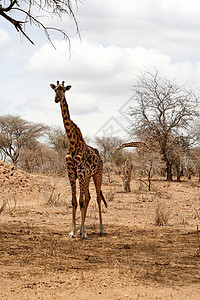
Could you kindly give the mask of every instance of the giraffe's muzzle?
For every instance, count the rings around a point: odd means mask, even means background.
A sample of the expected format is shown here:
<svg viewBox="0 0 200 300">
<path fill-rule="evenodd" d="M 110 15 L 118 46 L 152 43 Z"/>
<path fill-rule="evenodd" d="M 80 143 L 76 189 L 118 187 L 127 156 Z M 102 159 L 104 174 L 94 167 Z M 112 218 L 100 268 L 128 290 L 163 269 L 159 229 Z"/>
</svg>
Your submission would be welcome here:
<svg viewBox="0 0 200 300">
<path fill-rule="evenodd" d="M 60 97 L 56 97 L 55 100 L 56 103 L 60 102 L 61 98 L 60 100 Z"/>
</svg>

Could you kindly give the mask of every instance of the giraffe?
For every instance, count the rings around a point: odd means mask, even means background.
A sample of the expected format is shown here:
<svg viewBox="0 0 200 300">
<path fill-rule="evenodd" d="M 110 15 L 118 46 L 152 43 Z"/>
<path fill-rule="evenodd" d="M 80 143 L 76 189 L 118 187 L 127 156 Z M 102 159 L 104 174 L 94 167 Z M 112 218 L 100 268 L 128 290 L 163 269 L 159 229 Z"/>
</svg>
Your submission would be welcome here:
<svg viewBox="0 0 200 300">
<path fill-rule="evenodd" d="M 98 207 L 99 211 L 100 229 L 100 235 L 104 234 L 102 219 L 101 204 L 102 199 L 106 208 L 107 204 L 101 191 L 102 177 L 103 163 L 98 151 L 98 150 L 86 144 L 82 135 L 81 131 L 77 125 L 71 120 L 68 105 L 65 96 L 65 92 L 71 88 L 71 85 L 65 86 L 63 80 L 61 85 L 58 80 L 56 85 L 50 84 L 51 88 L 55 91 L 55 101 L 56 103 L 60 102 L 61 111 L 64 125 L 65 129 L 69 142 L 69 148 L 67 152 L 66 159 L 69 181 L 70 181 L 72 197 L 72 229 L 70 235 L 71 239 L 75 237 L 76 229 L 76 212 L 77 208 L 76 187 L 76 179 L 78 179 L 80 191 L 79 202 L 81 214 L 81 221 L 80 234 L 82 237 L 82 239 L 86 239 L 87 235 L 85 225 L 85 220 L 88 206 L 90 199 L 89 185 L 91 177 L 93 177 L 93 179 L 96 191 Z"/>
</svg>

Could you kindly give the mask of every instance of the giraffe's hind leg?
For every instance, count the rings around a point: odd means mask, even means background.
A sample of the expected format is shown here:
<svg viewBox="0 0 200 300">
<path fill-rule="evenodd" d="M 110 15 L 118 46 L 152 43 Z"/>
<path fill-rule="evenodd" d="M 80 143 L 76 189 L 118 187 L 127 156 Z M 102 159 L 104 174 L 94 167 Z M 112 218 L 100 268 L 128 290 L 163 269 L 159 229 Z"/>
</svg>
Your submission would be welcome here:
<svg viewBox="0 0 200 300">
<path fill-rule="evenodd" d="M 102 220 L 101 203 L 102 198 L 101 195 L 101 191 L 102 177 L 102 173 L 100 172 L 95 174 L 94 173 L 93 178 L 96 190 L 97 197 L 97 201 L 99 210 L 99 214 L 100 228 L 100 235 L 104 235 L 103 225 Z"/>
<path fill-rule="evenodd" d="M 79 203 L 80 207 L 81 215 L 81 228 L 80 230 L 82 239 L 87 239 L 87 235 L 85 225 L 85 179 L 83 175 L 82 174 L 78 174 L 79 181 L 80 193 Z"/>
<path fill-rule="evenodd" d="M 90 178 L 86 178 L 85 183 L 85 196 L 84 211 L 84 223 L 85 221 L 86 215 L 89 202 L 91 197 L 90 196 L 89 188 Z M 79 232 L 78 232 L 81 236 L 82 234 L 82 227 L 81 225 Z"/>
<path fill-rule="evenodd" d="M 85 184 L 85 205 L 84 218 L 86 218 L 87 209 L 88 209 L 89 202 L 91 198 L 90 194 L 89 189 L 90 178 L 87 178 Z"/>
</svg>

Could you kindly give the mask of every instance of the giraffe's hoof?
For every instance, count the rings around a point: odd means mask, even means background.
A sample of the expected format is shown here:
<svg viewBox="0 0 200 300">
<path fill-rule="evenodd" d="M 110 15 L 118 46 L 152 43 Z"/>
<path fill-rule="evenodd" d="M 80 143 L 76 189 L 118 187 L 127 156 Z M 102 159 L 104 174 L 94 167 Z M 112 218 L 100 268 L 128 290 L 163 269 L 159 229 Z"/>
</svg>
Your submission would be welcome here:
<svg viewBox="0 0 200 300">
<path fill-rule="evenodd" d="M 71 239 L 75 238 L 75 236 L 70 234 L 69 237 L 69 238 L 73 238 Z"/>
<path fill-rule="evenodd" d="M 77 233 L 77 235 L 81 235 L 80 236 L 82 235 L 82 231 L 81 228 L 80 228 Z"/>
<path fill-rule="evenodd" d="M 70 238 L 75 238 L 75 233 L 73 232 L 72 231 L 69 235 Z"/>
<path fill-rule="evenodd" d="M 82 234 L 81 238 L 83 239 L 81 240 L 86 240 L 87 238 L 87 234 L 85 233 L 86 234 Z"/>
<path fill-rule="evenodd" d="M 103 225 L 101 223 L 100 228 L 99 235 L 102 236 L 104 236 L 105 235 Z"/>
<path fill-rule="evenodd" d="M 101 232 L 100 231 L 99 236 L 105 236 L 107 234 L 103 232 Z"/>
</svg>

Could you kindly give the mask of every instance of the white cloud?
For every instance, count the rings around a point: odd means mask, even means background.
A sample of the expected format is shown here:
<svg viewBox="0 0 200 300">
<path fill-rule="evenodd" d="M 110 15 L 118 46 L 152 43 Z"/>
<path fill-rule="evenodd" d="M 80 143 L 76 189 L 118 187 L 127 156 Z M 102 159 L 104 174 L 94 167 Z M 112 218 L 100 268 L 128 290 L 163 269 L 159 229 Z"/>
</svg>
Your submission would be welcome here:
<svg viewBox="0 0 200 300">
<path fill-rule="evenodd" d="M 162 74 L 170 79 L 179 78 L 185 81 L 193 77 L 194 68 L 191 62 L 187 61 L 173 62 L 170 56 L 162 54 L 156 50 L 139 47 L 132 48 L 128 47 L 98 45 L 84 41 L 81 44 L 78 40 L 73 40 L 72 45 L 72 54 L 71 59 L 67 56 L 66 49 L 66 45 L 64 41 L 55 41 L 56 51 L 47 44 L 37 51 L 33 55 L 28 62 L 27 68 L 38 72 L 49 81 L 64 80 L 69 80 L 66 84 L 72 84 L 75 93 L 84 93 L 98 95 L 123 95 L 129 93 L 135 77 L 140 71 L 158 69 Z"/>
<path fill-rule="evenodd" d="M 11 50 L 9 49 L 10 43 L 10 38 L 8 32 L 5 30 L 0 28 L 0 53 L 1 57 L 7 57 L 8 53 Z"/>
<path fill-rule="evenodd" d="M 0 28 L 0 47 L 2 48 L 9 40 L 9 36 L 6 30 Z"/>
<path fill-rule="evenodd" d="M 106 2 L 106 5 L 103 5 L 101 0 L 86 1 L 79 9 L 80 15 L 80 22 L 83 34 L 87 31 L 87 37 L 94 41 L 100 41 L 106 44 L 122 45 L 128 47 L 141 47 L 155 49 L 171 56 L 185 59 L 186 56 L 191 55 L 198 54 L 200 45 L 199 35 L 200 21 L 200 4 L 198 0 L 168 0 L 127 0 L 122 3 L 120 0 L 111 0 Z M 181 43 L 182 47 L 178 47 Z"/>
<path fill-rule="evenodd" d="M 73 114 L 81 115 L 82 114 L 86 114 L 90 113 L 99 112 L 99 108 L 97 99 L 95 99 L 95 96 L 90 95 L 92 94 L 83 94 L 76 93 L 69 95 L 69 100 L 70 110 L 72 113 Z"/>
</svg>

